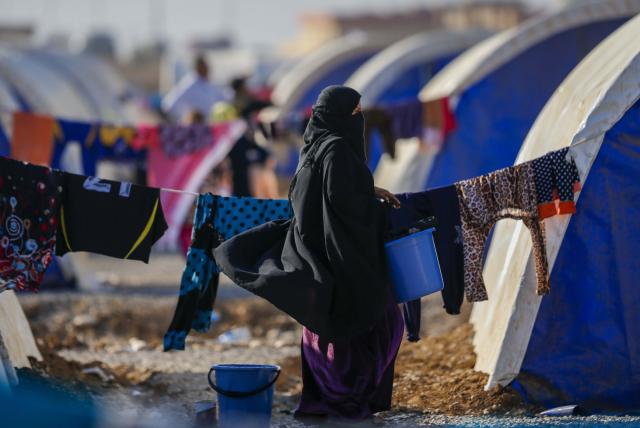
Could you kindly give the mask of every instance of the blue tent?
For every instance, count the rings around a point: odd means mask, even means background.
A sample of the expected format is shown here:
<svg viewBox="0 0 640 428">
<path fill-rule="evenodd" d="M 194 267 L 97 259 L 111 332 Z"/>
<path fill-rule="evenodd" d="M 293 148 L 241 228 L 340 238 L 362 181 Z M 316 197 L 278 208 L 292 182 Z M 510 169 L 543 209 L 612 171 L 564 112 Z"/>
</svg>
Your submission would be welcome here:
<svg viewBox="0 0 640 428">
<path fill-rule="evenodd" d="M 359 91 L 362 96 L 361 103 L 364 108 L 415 100 L 418 93 L 425 84 L 460 52 L 487 37 L 490 33 L 480 30 L 470 30 L 466 31 L 430 31 L 411 36 L 393 44 L 375 55 L 355 71 L 345 84 Z M 376 131 L 372 136 L 371 144 L 368 155 L 369 166 L 374 171 L 383 151 L 381 137 Z"/>
<path fill-rule="evenodd" d="M 568 76 L 545 106 L 528 135 L 517 158 L 517 163 L 528 161 L 549 151 L 568 146 L 580 172 L 583 188 L 577 200 L 577 213 L 571 216 L 558 216 L 545 220 L 550 271 L 551 292 L 542 298 L 535 295 L 535 276 L 531 271 L 531 243 L 526 231 L 516 223 L 503 223 L 498 225 L 486 262 L 485 275 L 490 301 L 475 305 L 472 319 L 476 332 L 474 342 L 477 355 L 476 369 L 490 373 L 488 386 L 513 384 L 526 400 L 550 407 L 577 404 L 602 412 L 637 412 L 640 408 L 640 295 L 637 276 L 640 271 L 640 137 L 640 41 L 640 15 L 607 38 Z"/>
<path fill-rule="evenodd" d="M 419 92 L 429 80 L 462 51 L 490 35 L 487 31 L 476 30 L 466 31 L 430 31 L 414 35 L 399 41 L 378 53 L 366 62 L 346 81 L 345 85 L 352 87 L 362 94 L 362 107 L 378 106 L 409 100 L 414 100 Z"/>
<path fill-rule="evenodd" d="M 604 1 L 595 6 L 589 2 L 576 2 L 574 6 L 527 21 L 516 28 L 499 34 L 483 42 L 461 55 L 430 82 L 421 93 L 421 100 L 427 102 L 448 96 L 455 107 L 456 129 L 447 136 L 442 149 L 435 159 L 425 185 L 426 188 L 447 185 L 459 180 L 483 174 L 512 164 L 523 140 L 538 114 L 554 90 L 582 58 L 602 40 L 640 10 L 640 4 L 620 1 Z"/>
</svg>

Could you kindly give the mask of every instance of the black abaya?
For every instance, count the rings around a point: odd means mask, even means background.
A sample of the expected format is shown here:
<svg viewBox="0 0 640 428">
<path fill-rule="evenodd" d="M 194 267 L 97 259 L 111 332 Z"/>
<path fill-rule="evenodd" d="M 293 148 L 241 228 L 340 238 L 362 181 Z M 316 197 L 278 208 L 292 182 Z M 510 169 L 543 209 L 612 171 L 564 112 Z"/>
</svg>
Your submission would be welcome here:
<svg viewBox="0 0 640 428">
<path fill-rule="evenodd" d="M 390 295 L 384 259 L 382 235 L 387 223 L 384 208 L 375 196 L 372 177 L 365 163 L 362 114 L 352 114 L 361 97 L 355 90 L 345 87 L 328 87 L 319 97 L 304 135 L 305 145 L 302 150 L 300 162 L 289 193 L 293 211 L 292 220 L 282 223 L 269 223 L 241 234 L 220 245 L 214 253 L 219 266 L 235 283 L 264 298 L 293 317 L 310 330 L 330 340 L 346 339 L 368 331 L 381 318 Z"/>
</svg>

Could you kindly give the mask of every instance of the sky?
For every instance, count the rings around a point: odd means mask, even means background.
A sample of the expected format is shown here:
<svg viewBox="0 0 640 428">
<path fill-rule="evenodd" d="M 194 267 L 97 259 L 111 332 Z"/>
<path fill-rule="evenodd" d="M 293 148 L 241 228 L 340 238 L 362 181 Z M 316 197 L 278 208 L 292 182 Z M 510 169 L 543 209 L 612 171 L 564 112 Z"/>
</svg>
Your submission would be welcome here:
<svg viewBox="0 0 640 428">
<path fill-rule="evenodd" d="M 98 31 L 109 31 L 115 38 L 118 54 L 122 57 L 129 55 L 135 46 L 148 43 L 159 38 L 177 45 L 198 36 L 208 36 L 227 32 L 241 45 L 250 47 L 271 46 L 294 37 L 299 30 L 299 16 L 306 12 L 335 12 L 350 13 L 365 10 L 371 12 L 400 11 L 435 3 L 442 3 L 447 0 L 194 0 L 0 0 L 0 24 L 32 24 L 36 29 L 36 40 L 44 40 L 53 34 L 68 33 L 72 48 L 81 48 L 88 34 Z M 554 1 L 550 0 L 530 0 L 535 2 Z"/>
</svg>

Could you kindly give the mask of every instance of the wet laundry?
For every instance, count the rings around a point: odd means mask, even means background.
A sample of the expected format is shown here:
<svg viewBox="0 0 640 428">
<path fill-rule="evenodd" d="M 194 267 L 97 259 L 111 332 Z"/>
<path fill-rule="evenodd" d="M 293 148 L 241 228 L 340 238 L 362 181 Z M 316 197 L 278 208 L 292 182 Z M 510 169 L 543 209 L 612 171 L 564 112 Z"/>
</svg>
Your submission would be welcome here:
<svg viewBox="0 0 640 428">
<path fill-rule="evenodd" d="M 96 169 L 99 158 L 99 147 L 97 143 L 98 133 L 99 126 L 91 123 L 62 120 L 57 120 L 55 125 L 54 140 L 54 148 L 51 163 L 52 168 L 61 169 L 71 172 L 92 176 L 96 175 Z M 78 165 L 66 165 L 64 161 L 65 153 L 73 143 L 79 145 L 80 155 Z"/>
<path fill-rule="evenodd" d="M 193 224 L 192 243 L 187 252 L 187 263 L 182 276 L 178 301 L 175 313 L 164 339 L 164 350 L 184 350 L 186 337 L 191 329 L 204 333 L 209 329 L 212 310 L 215 300 L 219 278 L 219 270 L 213 257 L 213 249 L 222 242 L 251 228 L 271 221 L 288 219 L 291 215 L 289 203 L 285 200 L 271 200 L 237 197 L 223 197 L 210 194 L 205 194 L 198 197 Z"/>
<path fill-rule="evenodd" d="M 545 245 L 543 226 L 539 218 L 533 164 L 525 163 L 496 171 L 489 174 L 456 183 L 460 206 L 460 213 L 462 228 L 462 238 L 464 257 L 464 272 L 465 294 L 470 302 L 484 301 L 488 298 L 482 275 L 484 245 L 494 224 L 501 219 L 509 218 L 523 221 L 531 233 L 537 280 L 537 293 L 541 295 L 549 292 L 549 276 Z"/>
<path fill-rule="evenodd" d="M 98 127 L 96 142 L 98 146 L 97 155 L 100 160 L 118 160 L 142 163 L 146 161 L 147 153 L 144 147 L 136 146 L 137 129 L 130 126 L 124 126 L 101 124 Z"/>
<path fill-rule="evenodd" d="M 387 111 L 381 108 L 373 107 L 372 108 L 364 109 L 362 112 L 365 118 L 365 152 L 370 154 L 370 148 L 372 144 L 372 135 L 375 129 L 380 134 L 382 141 L 382 146 L 384 153 L 387 153 L 392 159 L 395 158 L 395 147 L 397 138 L 393 131 L 393 120 Z"/>
<path fill-rule="evenodd" d="M 569 157 L 569 148 L 565 148 L 560 150 L 554 151 L 532 161 L 538 198 L 537 198 L 539 217 L 543 219 L 557 215 L 566 214 L 572 214 L 576 212 L 576 206 L 574 200 L 574 194 L 580 190 L 580 180 L 577 168 L 573 159 Z"/>
<path fill-rule="evenodd" d="M 148 262 L 151 247 L 163 234 L 167 228 L 160 199 L 160 189 L 141 186 L 125 182 L 120 182 L 60 172 L 60 181 L 64 189 L 61 202 L 56 255 L 63 255 L 69 252 L 86 251 L 123 259 L 132 259 Z"/>
<path fill-rule="evenodd" d="M 161 147 L 158 140 L 154 143 L 153 139 L 145 141 L 140 139 L 136 139 L 136 147 L 146 147 L 148 155 L 147 167 L 147 179 L 148 185 L 161 188 L 178 189 L 190 192 L 198 192 L 202 177 L 207 176 L 227 155 L 246 127 L 241 120 L 213 126 L 213 132 L 214 142 L 207 147 L 188 154 L 175 157 L 168 156 Z M 191 195 L 172 192 L 163 192 L 161 196 L 163 206 L 169 228 L 161 242 L 167 248 L 173 249 L 177 248 L 182 228 L 194 203 L 195 198 Z M 153 137 L 152 133 L 146 135 Z"/>
<path fill-rule="evenodd" d="M 50 166 L 53 150 L 53 141 L 55 125 L 55 121 L 52 117 L 23 112 L 15 112 L 13 115 L 12 134 L 11 153 L 11 158 L 22 161 L 38 165 Z"/>
<path fill-rule="evenodd" d="M 0 157 L 0 289 L 9 288 L 21 290 L 37 291 L 52 257 L 56 242 L 56 231 L 61 190 L 57 175 L 48 168 L 28 164 L 18 161 Z"/>
<path fill-rule="evenodd" d="M 385 107 L 385 111 L 391 119 L 393 134 L 398 138 L 403 139 L 416 137 L 420 137 L 422 133 L 423 121 L 423 107 L 421 102 L 417 100 L 412 100 L 389 105 Z"/>
</svg>

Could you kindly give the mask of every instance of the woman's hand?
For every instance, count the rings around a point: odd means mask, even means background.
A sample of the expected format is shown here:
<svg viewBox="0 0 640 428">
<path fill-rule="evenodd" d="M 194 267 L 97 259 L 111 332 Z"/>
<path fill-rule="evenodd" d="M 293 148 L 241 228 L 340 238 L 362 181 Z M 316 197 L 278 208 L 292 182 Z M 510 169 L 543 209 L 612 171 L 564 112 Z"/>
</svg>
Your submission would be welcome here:
<svg viewBox="0 0 640 428">
<path fill-rule="evenodd" d="M 392 193 L 385 189 L 374 187 L 375 195 L 379 198 L 392 205 L 396 209 L 400 208 L 401 204 L 399 200 Z"/>
</svg>

